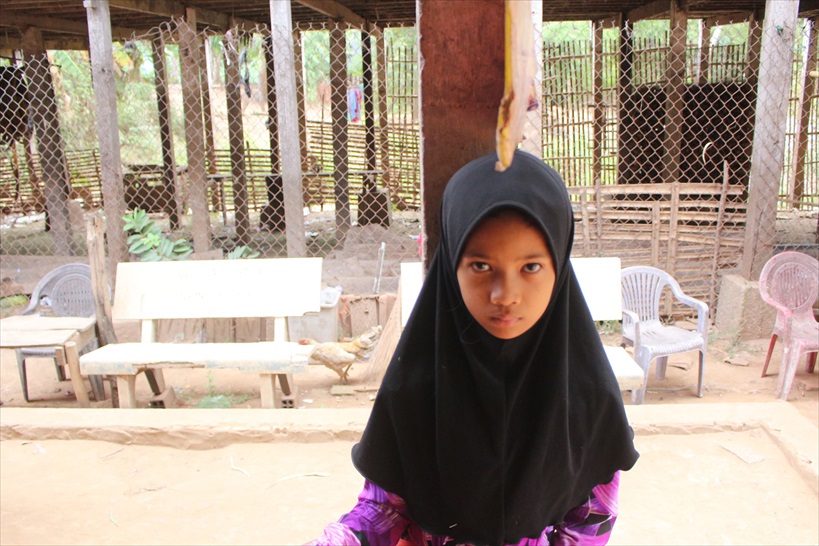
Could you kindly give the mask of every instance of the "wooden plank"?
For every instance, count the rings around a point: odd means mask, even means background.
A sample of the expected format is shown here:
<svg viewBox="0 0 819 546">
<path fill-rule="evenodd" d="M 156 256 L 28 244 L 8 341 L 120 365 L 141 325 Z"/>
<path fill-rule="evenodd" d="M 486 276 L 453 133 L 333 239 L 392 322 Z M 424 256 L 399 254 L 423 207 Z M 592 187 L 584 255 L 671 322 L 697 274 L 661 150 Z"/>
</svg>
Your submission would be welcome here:
<svg viewBox="0 0 819 546">
<path fill-rule="evenodd" d="M 118 375 L 134 375 L 145 369 L 180 368 L 233 369 L 242 371 L 286 373 L 301 373 L 307 370 L 309 356 L 315 347 L 311 345 L 301 345 L 295 342 L 271 341 L 251 343 L 207 343 L 195 344 L 157 343 L 121 343 L 106 346 L 81 356 L 80 365 L 83 373 L 87 375 L 103 374 Z"/>
<path fill-rule="evenodd" d="M 320 312 L 321 272 L 322 258 L 287 258 L 283 259 L 219 260 L 120 263 L 113 312 L 114 320 L 258 317 L 299 316 L 307 312 Z"/>
</svg>

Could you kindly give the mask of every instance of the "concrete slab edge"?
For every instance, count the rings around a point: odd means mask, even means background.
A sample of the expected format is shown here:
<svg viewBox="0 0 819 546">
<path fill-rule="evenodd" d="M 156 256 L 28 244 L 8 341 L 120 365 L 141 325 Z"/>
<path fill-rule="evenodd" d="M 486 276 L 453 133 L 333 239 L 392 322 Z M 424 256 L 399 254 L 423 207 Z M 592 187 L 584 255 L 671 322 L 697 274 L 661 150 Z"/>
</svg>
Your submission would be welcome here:
<svg viewBox="0 0 819 546">
<path fill-rule="evenodd" d="M 240 409 L 176 409 L 170 410 L 128 409 L 14 408 L 0 408 L 0 440 L 42 440 L 49 439 L 70 440 L 85 439 L 127 444 L 155 445 L 184 449 L 213 449 L 234 443 L 355 441 L 360 437 L 369 415 L 369 408 L 289 410 Z M 778 445 L 793 466 L 815 492 L 819 495 L 819 429 L 786 402 L 774 401 L 766 403 L 725 404 L 674 404 L 658 406 L 626 406 L 627 414 L 636 435 L 669 434 L 683 435 L 761 429 Z"/>
</svg>

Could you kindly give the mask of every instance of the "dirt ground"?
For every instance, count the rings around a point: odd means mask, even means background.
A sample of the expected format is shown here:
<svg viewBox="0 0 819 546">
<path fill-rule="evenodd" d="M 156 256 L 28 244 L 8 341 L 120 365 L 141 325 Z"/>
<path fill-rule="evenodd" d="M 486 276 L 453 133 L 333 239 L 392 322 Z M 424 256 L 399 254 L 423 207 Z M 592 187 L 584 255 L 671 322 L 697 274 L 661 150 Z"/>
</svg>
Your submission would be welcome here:
<svg viewBox="0 0 819 546">
<path fill-rule="evenodd" d="M 4 438 L 0 444 L 0 544 L 301 544 L 351 507 L 362 482 L 348 458 L 354 439 L 214 443 L 214 449 L 185 449 L 184 427 L 172 425 L 159 429 L 163 445 L 141 445 L 139 441 L 35 438 Z M 671 358 L 664 381 L 651 375 L 644 405 L 637 407 L 623 396 L 637 433 L 636 444 L 642 456 L 637 466 L 622 477 L 621 514 L 610 544 L 819 544 L 819 483 L 799 472 L 796 464 L 766 430 L 729 425 L 713 427 L 721 411 L 748 406 L 752 415 L 787 410 L 806 424 L 808 441 L 814 443 L 819 422 L 819 372 L 807 375 L 801 363 L 788 403 L 776 402 L 774 395 L 781 350 L 778 345 L 766 379 L 759 377 L 768 340 L 752 340 L 737 346 L 717 337 L 710 342 L 703 399 L 695 396 L 697 374 L 695 353 Z M 316 415 L 317 420 L 364 423 L 375 393 L 363 384 L 367 362 L 352 367 L 350 383 L 338 395 L 339 375 L 319 365 L 294 378 L 299 390 L 295 410 L 259 410 L 258 379 L 253 375 L 223 370 L 172 370 L 165 373 L 166 382 L 174 387 L 181 407 L 194 408 L 204 401 L 228 403 L 232 409 L 194 410 L 197 419 L 216 422 L 234 415 L 239 433 L 247 416 L 270 421 L 270 426 L 285 429 L 293 425 L 276 425 L 279 419 Z M 23 401 L 13 352 L 0 352 L 0 417 L 5 425 L 19 408 L 76 408 L 70 381 L 58 382 L 52 363 L 32 361 L 29 367 L 30 404 Z M 147 409 L 150 390 L 141 376 L 138 383 L 139 410 L 112 410 L 110 400 L 91 403 L 102 414 L 152 421 L 185 414 L 184 410 Z M 651 412 L 671 410 L 677 415 L 704 414 L 705 425 L 677 433 L 645 432 L 664 419 Z M 218 432 L 204 430 L 202 439 L 217 438 Z M 605 342 L 616 343 L 618 337 L 608 334 Z"/>
<path fill-rule="evenodd" d="M 656 380 L 652 366 L 644 404 L 677 404 L 766 402 L 774 399 L 781 353 L 781 343 L 776 346 L 765 378 L 760 377 L 769 339 L 756 339 L 734 344 L 728 339 L 714 336 L 709 343 L 702 398 L 697 398 L 695 392 L 697 380 L 697 352 L 670 357 L 665 380 Z M 260 408 L 259 382 L 256 375 L 230 370 L 176 369 L 164 371 L 166 383 L 174 387 L 179 407 L 189 408 L 198 406 L 248 408 Z M 365 383 L 369 362 L 353 364 L 348 385 L 343 385 L 334 371 L 322 366 L 312 365 L 305 374 L 297 375 L 294 379 L 298 390 L 295 405 L 298 409 L 371 407 L 375 390 Z M 77 407 L 70 381 L 57 382 L 53 361 L 31 359 L 27 368 L 31 403 L 24 402 L 14 353 L 0 350 L 0 399 L 6 407 Z M 788 402 L 813 423 L 819 427 L 819 366 L 813 374 L 806 374 L 803 359 L 796 374 Z M 147 408 L 151 393 L 146 380 L 141 375 L 137 381 L 137 396 L 140 406 Z M 606 344 L 618 344 L 619 335 L 605 332 L 602 336 Z M 111 407 L 111 399 L 97 402 L 91 400 L 92 407 Z M 624 392 L 624 404 L 631 405 L 629 394 Z"/>
</svg>

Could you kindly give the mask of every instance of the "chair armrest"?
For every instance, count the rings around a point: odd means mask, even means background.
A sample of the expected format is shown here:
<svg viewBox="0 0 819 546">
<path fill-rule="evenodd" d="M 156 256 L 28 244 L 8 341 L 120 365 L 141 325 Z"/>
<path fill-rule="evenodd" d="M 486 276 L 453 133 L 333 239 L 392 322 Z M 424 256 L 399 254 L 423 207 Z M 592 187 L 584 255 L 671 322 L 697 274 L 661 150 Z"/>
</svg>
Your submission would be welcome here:
<svg viewBox="0 0 819 546">
<path fill-rule="evenodd" d="M 627 320 L 634 324 L 635 330 L 635 336 L 634 343 L 635 347 L 640 345 L 640 322 L 639 315 L 632 311 L 626 309 L 622 309 L 622 313 L 624 316 L 624 324 Z"/>
<path fill-rule="evenodd" d="M 697 330 L 704 335 L 707 333 L 708 327 L 709 311 L 708 304 L 695 298 L 688 296 L 677 286 L 670 284 L 670 286 L 675 297 L 679 302 L 696 310 L 697 314 L 698 326 Z"/>
</svg>

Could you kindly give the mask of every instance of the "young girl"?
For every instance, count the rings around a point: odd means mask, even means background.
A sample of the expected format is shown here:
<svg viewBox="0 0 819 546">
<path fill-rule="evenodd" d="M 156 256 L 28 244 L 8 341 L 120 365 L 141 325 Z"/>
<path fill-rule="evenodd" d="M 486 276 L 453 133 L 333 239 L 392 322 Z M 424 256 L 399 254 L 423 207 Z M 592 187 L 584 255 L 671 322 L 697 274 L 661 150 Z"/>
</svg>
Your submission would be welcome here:
<svg viewBox="0 0 819 546">
<path fill-rule="evenodd" d="M 366 481 L 356 506 L 337 523 L 328 525 L 313 545 L 394 545 L 400 541 L 418 546 L 468 543 L 493 545 L 606 544 L 616 516 L 619 471 L 632 468 L 638 457 L 622 403 L 621 393 L 569 262 L 573 235 L 573 214 L 561 176 L 536 157 L 519 151 L 507 171 L 496 173 L 494 154 L 473 161 L 457 172 L 447 186 L 442 203 L 442 237 L 415 306 L 387 370 L 360 443 L 353 448 L 353 462 Z"/>
</svg>

